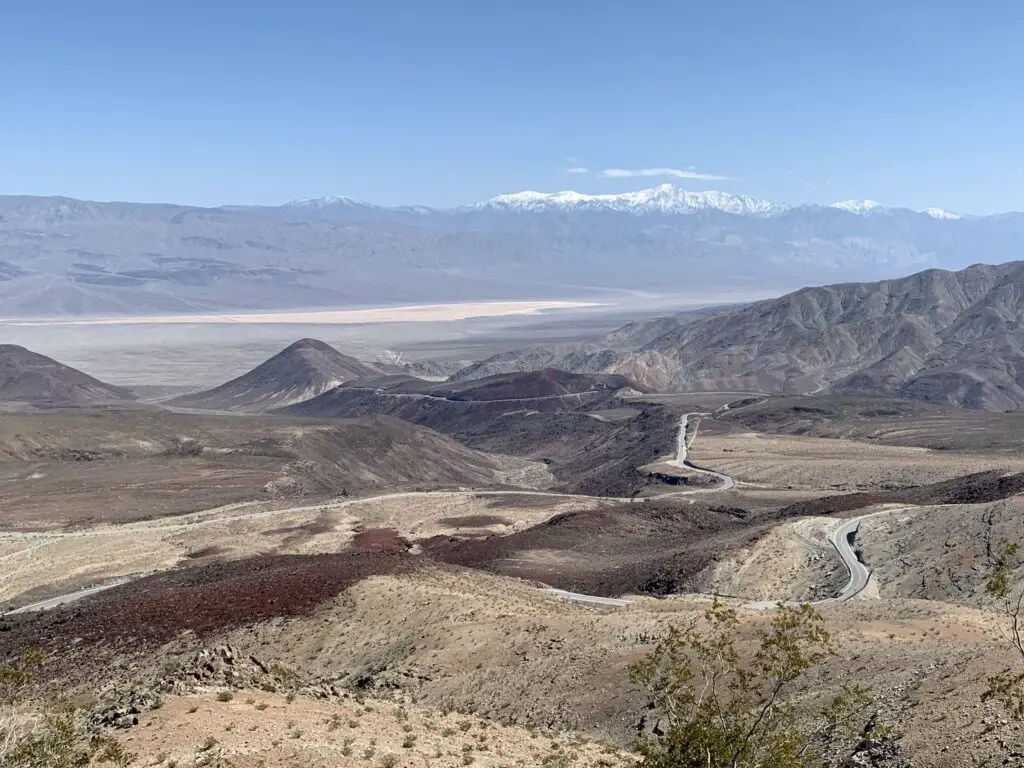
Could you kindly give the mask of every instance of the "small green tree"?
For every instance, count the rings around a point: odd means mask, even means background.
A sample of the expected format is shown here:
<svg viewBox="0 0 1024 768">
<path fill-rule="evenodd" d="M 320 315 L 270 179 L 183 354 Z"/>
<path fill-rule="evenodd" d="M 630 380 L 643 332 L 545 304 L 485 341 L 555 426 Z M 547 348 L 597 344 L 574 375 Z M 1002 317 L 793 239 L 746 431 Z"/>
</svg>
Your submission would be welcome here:
<svg viewBox="0 0 1024 768">
<path fill-rule="evenodd" d="M 813 717 L 799 717 L 787 694 L 809 670 L 832 656 L 831 641 L 820 614 L 807 604 L 796 607 L 779 605 L 768 626 L 757 633 L 754 655 L 745 659 L 737 647 L 739 623 L 737 612 L 716 601 L 705 613 L 706 627 L 690 626 L 670 629 L 648 659 L 631 667 L 632 678 L 648 690 L 652 705 L 664 717 L 660 736 L 642 737 L 638 745 L 645 768 L 797 768 L 822 764 L 821 747 L 847 735 L 842 732 L 871 701 L 861 688 L 846 688 Z"/>
<path fill-rule="evenodd" d="M 1001 703 L 1015 719 L 1024 719 L 1024 614 L 1024 590 L 1016 582 L 1015 573 L 1022 563 L 1022 553 L 1020 544 L 1002 540 L 993 553 L 988 576 L 985 583 L 985 590 L 995 609 L 1005 621 L 1005 636 L 1008 643 L 1018 657 L 1020 664 L 1016 671 L 1010 670 L 988 678 L 989 687 L 982 697 L 987 700 L 992 699 Z"/>
</svg>

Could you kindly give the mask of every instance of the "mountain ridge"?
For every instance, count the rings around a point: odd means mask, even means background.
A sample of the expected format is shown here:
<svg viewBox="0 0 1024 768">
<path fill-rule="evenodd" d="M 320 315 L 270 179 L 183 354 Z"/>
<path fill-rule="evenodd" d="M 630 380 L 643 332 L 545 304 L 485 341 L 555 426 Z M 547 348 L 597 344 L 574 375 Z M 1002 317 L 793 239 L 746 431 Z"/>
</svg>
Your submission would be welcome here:
<svg viewBox="0 0 1024 768">
<path fill-rule="evenodd" d="M 591 348 L 582 354 L 545 359 L 544 363 L 589 372 L 618 373 L 650 388 L 672 391 L 734 390 L 803 395 L 820 391 L 882 393 L 933 402 L 993 410 L 1024 408 L 1024 260 L 997 265 L 976 264 L 959 271 L 930 269 L 901 278 L 871 282 L 852 282 L 804 288 L 775 299 L 764 301 L 727 313 L 682 324 L 630 350 Z M 527 368 L 538 352 L 518 356 L 496 356 L 456 373 L 453 378 L 472 376 L 478 371 L 492 371 L 496 365 Z"/>
<path fill-rule="evenodd" d="M 500 194 L 480 201 L 449 207 L 437 207 L 417 205 L 385 206 L 346 196 L 331 196 L 295 200 L 273 207 L 324 210 L 335 206 L 347 208 L 367 208 L 382 210 L 452 213 L 486 209 L 499 209 L 538 212 L 549 210 L 575 211 L 590 210 L 609 210 L 617 212 L 687 214 L 709 209 L 746 216 L 770 216 L 801 208 L 816 209 L 827 207 L 859 215 L 895 210 L 910 211 L 944 219 L 961 219 L 962 215 L 934 206 L 919 210 L 898 206 L 886 206 L 874 200 L 845 200 L 828 204 L 810 203 L 795 204 L 755 198 L 749 195 L 711 190 L 692 191 L 667 183 L 639 190 L 620 193 L 591 194 L 570 190 L 549 193 L 532 190 Z"/>
<path fill-rule="evenodd" d="M 1024 213 L 978 217 L 892 208 L 872 209 L 863 215 L 827 206 L 780 206 L 724 193 L 692 193 L 669 186 L 618 196 L 573 196 L 552 208 L 545 196 L 525 198 L 525 206 L 479 205 L 440 210 L 414 206 L 387 208 L 343 199 L 302 201 L 288 207 L 230 206 L 211 208 L 165 204 L 101 203 L 64 198 L 0 197 L 0 318 L 188 314 L 517 299 L 592 299 L 626 291 L 686 293 L 688 303 L 709 292 L 747 300 L 790 291 L 802 285 L 891 278 L 927 267 L 960 268 L 978 260 L 1001 261 L 1019 257 L 1024 235 Z"/>
</svg>

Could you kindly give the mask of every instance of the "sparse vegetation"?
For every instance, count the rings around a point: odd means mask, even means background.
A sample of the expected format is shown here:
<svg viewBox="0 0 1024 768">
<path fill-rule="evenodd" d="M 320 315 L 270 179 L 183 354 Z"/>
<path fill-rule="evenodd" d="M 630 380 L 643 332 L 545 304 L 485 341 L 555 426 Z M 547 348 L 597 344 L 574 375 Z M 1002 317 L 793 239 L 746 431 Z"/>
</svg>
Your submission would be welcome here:
<svg viewBox="0 0 1024 768">
<path fill-rule="evenodd" d="M 1015 572 L 1024 562 L 1024 553 L 1019 542 L 1000 541 L 992 556 L 991 566 L 985 585 L 986 593 L 1005 622 L 1004 633 L 1007 642 L 1019 659 L 1016 671 L 1010 670 L 991 676 L 988 681 L 989 687 L 983 698 L 999 701 L 1016 720 L 1024 719 L 1024 590 L 1015 580 Z"/>
<path fill-rule="evenodd" d="M 126 768 L 134 763 L 135 756 L 114 739 L 89 727 L 83 714 L 55 696 L 46 707 L 31 706 L 26 700 L 28 690 L 35 681 L 38 669 L 47 657 L 39 651 L 30 650 L 22 653 L 13 661 L 0 666 L 0 767 L 5 768 L 82 768 L 93 765 L 105 764 Z"/>
<path fill-rule="evenodd" d="M 871 701 L 860 689 L 846 690 L 820 711 L 813 721 L 799 716 L 788 696 L 808 670 L 825 662 L 832 653 L 829 634 L 822 626 L 822 617 L 809 605 L 790 607 L 779 605 L 767 628 L 758 631 L 753 659 L 745 659 L 738 648 L 739 624 L 736 612 L 716 601 L 705 613 L 705 626 L 672 627 L 647 659 L 631 668 L 633 679 L 648 690 L 654 710 L 664 717 L 660 736 L 643 737 L 638 744 L 646 768 L 797 768 L 821 765 L 821 747 L 845 737 L 843 730 Z"/>
</svg>

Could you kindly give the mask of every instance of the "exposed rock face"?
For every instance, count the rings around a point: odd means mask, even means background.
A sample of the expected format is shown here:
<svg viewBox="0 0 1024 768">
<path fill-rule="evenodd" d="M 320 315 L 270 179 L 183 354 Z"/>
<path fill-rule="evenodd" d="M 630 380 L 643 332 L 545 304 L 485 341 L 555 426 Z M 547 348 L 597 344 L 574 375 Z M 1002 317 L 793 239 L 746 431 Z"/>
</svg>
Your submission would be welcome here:
<svg viewBox="0 0 1024 768">
<path fill-rule="evenodd" d="M 136 397 L 131 391 L 105 383 L 76 369 L 17 345 L 0 345 L 0 401 L 28 403 L 34 405 L 81 405 L 106 402 L 132 400 Z"/>
<path fill-rule="evenodd" d="M 885 392 L 919 399 L 1000 410 L 1024 406 L 1024 328 L 1019 321 L 1024 311 L 1024 261 L 995 266 L 977 265 L 958 272 L 930 270 L 897 280 L 809 288 L 722 316 L 684 326 L 663 336 L 617 362 L 612 369 L 646 383 L 670 389 L 737 389 L 795 393 L 819 390 Z"/>
<path fill-rule="evenodd" d="M 383 694 L 392 694 L 402 687 L 398 681 L 407 683 L 409 679 L 423 679 L 422 675 L 412 671 L 375 670 L 371 673 L 354 674 L 343 680 L 306 679 L 294 671 L 279 665 L 267 665 L 255 656 L 245 654 L 229 644 L 201 649 L 190 659 L 147 686 L 126 689 L 113 687 L 101 692 L 101 704 L 92 711 L 89 722 L 92 726 L 125 729 L 139 724 L 139 715 L 163 706 L 163 696 L 192 693 L 201 688 L 214 688 L 276 692 L 294 692 L 321 699 L 343 698 L 353 695 L 352 691 L 373 691 Z"/>
<path fill-rule="evenodd" d="M 977 265 L 955 272 L 931 269 L 901 279 L 806 288 L 774 300 L 764 301 L 732 312 L 671 327 L 670 322 L 645 326 L 642 333 L 608 334 L 607 340 L 635 338 L 638 343 L 628 350 L 609 342 L 568 351 L 533 349 L 496 356 L 456 373 L 460 379 L 499 369 L 529 370 L 539 365 L 560 366 L 577 371 L 619 373 L 642 385 L 664 391 L 752 391 L 773 394 L 803 394 L 821 391 L 883 393 L 939 403 L 993 410 L 1018 409 L 1024 404 L 1024 261 L 995 266 Z M 644 337 L 652 327 L 665 332 L 650 340 Z"/>
<path fill-rule="evenodd" d="M 841 764 L 841 768 L 913 768 L 912 764 L 901 756 L 901 748 L 898 741 L 884 738 L 877 740 L 868 738 L 861 741 L 854 750 L 852 755 Z"/>
</svg>

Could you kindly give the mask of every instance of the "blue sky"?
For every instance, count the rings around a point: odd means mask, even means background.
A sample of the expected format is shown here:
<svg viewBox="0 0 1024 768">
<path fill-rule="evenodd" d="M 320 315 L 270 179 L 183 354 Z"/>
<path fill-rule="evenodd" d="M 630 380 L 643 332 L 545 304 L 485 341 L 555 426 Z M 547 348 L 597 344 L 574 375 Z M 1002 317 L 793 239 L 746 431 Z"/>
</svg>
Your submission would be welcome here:
<svg viewBox="0 0 1024 768">
<path fill-rule="evenodd" d="M 355 2 L 340 0 L 185 0 L 160 4 L 131 0 L 17 0 L 5 4 L 0 25 L 0 193 L 195 203 L 276 203 L 299 197 L 343 194 L 382 203 L 456 204 L 523 189 L 619 192 L 670 181 L 690 189 L 718 189 L 791 202 L 870 198 L 889 204 L 983 213 L 1024 208 L 1024 4 L 1016 2 L 787 2 L 546 0 L 496 3 L 462 0 Z M 607 170 L 671 169 L 715 178 L 601 176 Z"/>
</svg>

